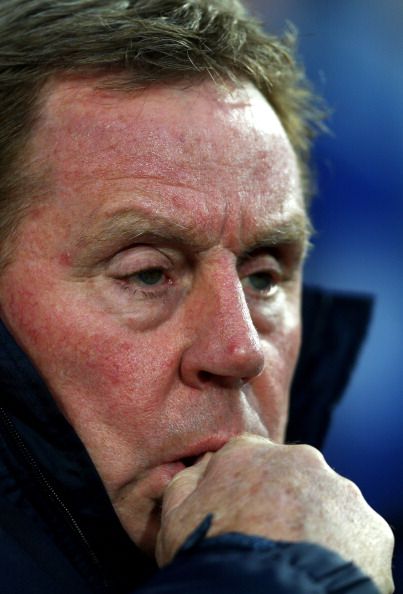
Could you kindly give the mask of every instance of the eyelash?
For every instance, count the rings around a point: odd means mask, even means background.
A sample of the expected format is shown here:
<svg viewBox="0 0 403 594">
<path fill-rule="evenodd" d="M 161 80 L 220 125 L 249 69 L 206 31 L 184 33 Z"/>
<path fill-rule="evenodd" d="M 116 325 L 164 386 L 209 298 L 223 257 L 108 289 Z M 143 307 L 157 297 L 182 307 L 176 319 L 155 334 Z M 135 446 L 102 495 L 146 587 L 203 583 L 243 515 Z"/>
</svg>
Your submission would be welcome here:
<svg viewBox="0 0 403 594">
<path fill-rule="evenodd" d="M 262 278 L 266 277 L 270 277 L 270 287 L 265 289 L 250 289 L 251 293 L 250 294 L 251 298 L 264 299 L 270 299 L 277 290 L 280 283 L 280 280 L 276 274 L 272 271 L 257 271 L 245 276 L 241 281 L 243 286 L 245 281 L 249 280 L 250 283 L 253 276 Z M 245 292 L 249 292 L 245 286 Z"/>
<path fill-rule="evenodd" d="M 155 299 L 164 297 L 166 295 L 168 288 L 174 284 L 173 279 L 168 275 L 168 271 L 160 267 L 151 268 L 146 268 L 135 273 L 118 279 L 122 287 L 126 292 L 130 292 L 131 296 L 139 295 L 145 299 Z M 252 288 L 251 292 L 244 288 L 247 298 L 258 300 L 268 300 L 274 296 L 281 281 L 273 271 L 256 271 L 258 272 L 253 272 L 241 279 L 242 284 L 247 279 L 255 275 L 261 274 L 262 275 L 266 274 L 272 278 L 272 288 L 254 292 Z M 153 270 L 160 270 L 167 280 L 155 290 L 151 288 L 145 289 L 135 285 L 133 281 L 129 280 L 135 276 Z"/>
<path fill-rule="evenodd" d="M 136 275 L 150 270 L 156 269 L 161 270 L 164 275 L 168 277 L 167 271 L 162 268 L 154 267 L 156 268 L 150 268 L 139 271 L 137 273 L 128 275 L 124 277 L 117 279 L 120 283 L 122 287 L 125 291 L 130 292 L 133 297 L 140 292 L 141 298 L 152 299 L 163 297 L 167 290 L 167 288 L 173 284 L 173 280 L 169 277 L 168 281 L 161 286 L 158 286 L 158 290 L 150 289 L 145 290 L 135 285 L 130 279 Z"/>
</svg>

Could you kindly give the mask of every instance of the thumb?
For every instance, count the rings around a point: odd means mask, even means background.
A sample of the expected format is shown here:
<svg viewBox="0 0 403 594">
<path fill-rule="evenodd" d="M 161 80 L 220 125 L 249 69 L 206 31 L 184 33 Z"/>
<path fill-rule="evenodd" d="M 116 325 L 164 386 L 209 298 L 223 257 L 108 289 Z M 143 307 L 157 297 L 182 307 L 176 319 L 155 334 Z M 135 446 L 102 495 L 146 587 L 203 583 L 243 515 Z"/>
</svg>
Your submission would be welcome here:
<svg viewBox="0 0 403 594">
<path fill-rule="evenodd" d="M 162 505 L 162 522 L 167 515 L 167 514 L 171 513 L 177 508 L 193 493 L 204 474 L 210 460 L 213 455 L 212 453 L 208 452 L 195 464 L 192 466 L 183 470 L 174 476 L 165 490 Z"/>
<path fill-rule="evenodd" d="M 176 519 L 172 515 L 196 489 L 205 472 L 212 454 L 207 452 L 202 459 L 193 466 L 185 469 L 176 475 L 171 481 L 165 490 L 162 503 L 161 526 L 157 536 L 155 555 L 157 563 L 161 567 L 170 562 L 186 537 L 188 532 L 182 534 L 181 530 L 177 531 L 181 526 L 181 522 Z M 171 530 L 174 522 L 175 530 Z"/>
</svg>

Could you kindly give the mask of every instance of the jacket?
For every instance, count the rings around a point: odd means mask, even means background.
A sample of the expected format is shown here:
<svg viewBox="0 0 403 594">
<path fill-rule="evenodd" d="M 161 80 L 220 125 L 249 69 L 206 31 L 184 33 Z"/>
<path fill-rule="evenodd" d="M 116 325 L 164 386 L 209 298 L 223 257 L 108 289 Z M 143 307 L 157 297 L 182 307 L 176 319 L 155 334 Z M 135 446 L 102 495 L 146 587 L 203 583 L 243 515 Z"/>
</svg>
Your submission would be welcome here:
<svg viewBox="0 0 403 594">
<path fill-rule="evenodd" d="M 0 324 L 0 587 L 2 594 L 131 594 L 263 593 L 268 594 L 375 594 L 377 590 L 371 581 L 354 566 L 322 547 L 307 543 L 284 543 L 236 533 L 205 539 L 211 517 L 207 518 L 187 540 L 173 562 L 161 570 L 133 544 L 121 526 L 93 464 L 76 433 L 59 411 L 40 376 L 4 326 Z M 303 303 L 304 331 L 302 352 L 293 384 L 288 439 L 320 446 L 334 406 L 347 382 L 366 331 L 371 309 L 370 300 L 306 289 Z"/>
</svg>

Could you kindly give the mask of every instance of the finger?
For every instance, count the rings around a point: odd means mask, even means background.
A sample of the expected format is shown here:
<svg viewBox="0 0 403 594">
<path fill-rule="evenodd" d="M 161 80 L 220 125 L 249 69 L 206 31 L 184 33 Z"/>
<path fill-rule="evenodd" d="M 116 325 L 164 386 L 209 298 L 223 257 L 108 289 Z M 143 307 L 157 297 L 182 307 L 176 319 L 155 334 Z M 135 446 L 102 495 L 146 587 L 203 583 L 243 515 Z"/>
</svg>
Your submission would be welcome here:
<svg viewBox="0 0 403 594">
<path fill-rule="evenodd" d="M 185 469 L 177 474 L 170 482 L 165 491 L 162 504 L 162 520 L 169 513 L 181 505 L 190 494 L 194 492 L 200 480 L 204 474 L 210 460 L 213 455 L 212 453 L 206 453 L 197 463 L 190 467 Z"/>
<path fill-rule="evenodd" d="M 236 446 L 248 446 L 252 445 L 261 446 L 273 446 L 278 445 L 268 437 L 256 434 L 246 432 L 242 434 L 234 437 L 229 440 L 222 450 L 227 447 Z"/>
</svg>

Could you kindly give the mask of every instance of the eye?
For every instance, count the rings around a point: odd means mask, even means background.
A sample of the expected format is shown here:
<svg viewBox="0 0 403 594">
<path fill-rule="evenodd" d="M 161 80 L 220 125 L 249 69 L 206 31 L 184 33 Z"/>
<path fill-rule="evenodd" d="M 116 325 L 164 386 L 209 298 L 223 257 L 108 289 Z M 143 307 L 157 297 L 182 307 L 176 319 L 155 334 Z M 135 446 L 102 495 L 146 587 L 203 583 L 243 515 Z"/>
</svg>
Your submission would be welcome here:
<svg viewBox="0 0 403 594">
<path fill-rule="evenodd" d="M 106 276 L 113 281 L 107 284 L 115 294 L 129 302 L 145 303 L 145 300 L 153 299 L 156 307 L 158 303 L 165 304 L 174 302 L 181 294 L 186 269 L 182 260 L 181 254 L 176 250 L 166 247 L 157 247 L 144 244 L 134 245 L 115 254 L 107 264 Z"/>
<path fill-rule="evenodd" d="M 134 274 L 130 275 L 129 279 L 138 283 L 144 286 L 151 287 L 156 286 L 162 284 L 165 280 L 165 273 L 163 269 L 155 267 L 140 271 Z"/>
<path fill-rule="evenodd" d="M 250 293 L 252 292 L 260 296 L 265 297 L 271 297 L 276 291 L 278 287 L 277 282 L 273 275 L 269 272 L 261 271 L 263 272 L 256 272 L 247 276 L 242 280 L 242 284 L 245 290 Z"/>
</svg>

